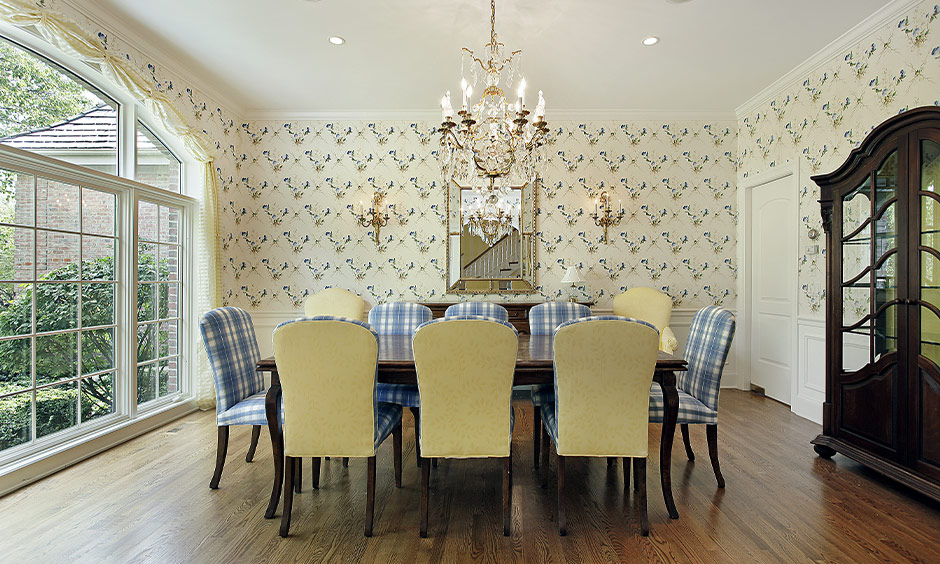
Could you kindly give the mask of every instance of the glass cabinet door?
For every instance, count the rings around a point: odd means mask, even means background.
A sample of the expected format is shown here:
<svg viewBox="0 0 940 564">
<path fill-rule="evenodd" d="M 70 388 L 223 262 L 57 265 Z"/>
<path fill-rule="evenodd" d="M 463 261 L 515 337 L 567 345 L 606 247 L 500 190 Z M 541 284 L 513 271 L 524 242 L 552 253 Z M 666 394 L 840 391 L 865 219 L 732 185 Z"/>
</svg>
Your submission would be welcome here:
<svg viewBox="0 0 940 564">
<path fill-rule="evenodd" d="M 842 371 L 838 378 L 837 392 L 840 396 L 839 434 L 844 438 L 887 457 L 894 457 L 897 451 L 899 426 L 891 410 L 878 408 L 891 403 L 897 394 L 899 353 L 898 331 L 903 314 L 899 291 L 899 229 L 898 150 L 888 154 L 857 188 L 843 194 L 841 198 L 842 325 L 841 332 Z"/>
<path fill-rule="evenodd" d="M 910 423 L 917 433 L 912 437 L 916 446 L 913 452 L 919 471 L 940 476 L 940 367 L 940 282 L 940 189 L 940 142 L 923 138 L 919 141 L 920 175 L 919 191 L 920 213 L 920 239 L 919 244 L 920 270 L 918 310 L 920 321 L 919 343 L 913 343 L 920 355 L 914 373 L 912 396 L 919 400 L 912 406 L 916 419 Z"/>
</svg>

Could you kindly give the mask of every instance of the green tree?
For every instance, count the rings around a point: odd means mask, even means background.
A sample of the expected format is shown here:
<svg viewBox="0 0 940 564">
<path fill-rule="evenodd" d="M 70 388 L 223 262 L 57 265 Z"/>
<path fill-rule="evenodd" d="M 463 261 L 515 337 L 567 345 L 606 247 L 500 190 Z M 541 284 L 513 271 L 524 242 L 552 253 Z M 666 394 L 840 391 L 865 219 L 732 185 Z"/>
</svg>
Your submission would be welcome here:
<svg viewBox="0 0 940 564">
<path fill-rule="evenodd" d="M 80 113 L 93 103 L 86 93 L 85 88 L 52 66 L 19 48 L 4 42 L 0 42 L 0 138 L 53 124 Z"/>
<path fill-rule="evenodd" d="M 114 330 L 104 329 L 62 334 L 36 340 L 36 376 L 43 382 L 53 382 L 74 377 L 78 337 L 82 340 L 82 374 L 114 368 Z M 47 388 L 37 406 L 36 431 L 40 437 L 76 424 L 76 401 L 78 392 L 82 397 L 82 420 L 86 421 L 113 412 L 114 382 L 110 376 L 84 379 L 80 388 Z M 43 332 L 73 329 L 76 325 L 79 284 L 66 282 L 80 279 L 79 264 L 73 263 L 48 272 L 41 280 L 54 283 L 39 283 L 36 288 L 36 331 Z M 31 347 L 29 338 L 0 341 L 0 394 L 24 388 L 22 382 L 30 380 Z M 0 399 L 0 451 L 29 440 L 30 393 Z M 0 292 L 0 336 L 30 334 L 34 291 L 26 285 L 18 293 Z M 112 284 L 82 284 L 82 327 L 109 325 L 114 322 L 115 300 Z M 160 284 L 160 311 L 155 311 L 154 286 L 141 284 L 139 288 L 136 307 L 138 319 L 147 320 L 167 317 L 169 313 L 168 296 L 165 285 Z M 150 324 L 138 337 L 137 360 L 144 360 L 168 354 L 165 336 L 161 341 L 156 324 Z M 169 268 L 165 261 L 158 266 L 153 253 L 142 253 L 138 259 L 138 276 L 140 280 L 168 279 Z M 113 280 L 115 276 L 113 258 L 82 261 L 82 274 L 85 280 Z M 138 393 L 145 400 L 154 398 L 154 378 L 161 378 L 162 386 L 164 374 L 149 370 L 139 376 Z M 162 363 L 158 371 L 167 369 Z"/>
</svg>

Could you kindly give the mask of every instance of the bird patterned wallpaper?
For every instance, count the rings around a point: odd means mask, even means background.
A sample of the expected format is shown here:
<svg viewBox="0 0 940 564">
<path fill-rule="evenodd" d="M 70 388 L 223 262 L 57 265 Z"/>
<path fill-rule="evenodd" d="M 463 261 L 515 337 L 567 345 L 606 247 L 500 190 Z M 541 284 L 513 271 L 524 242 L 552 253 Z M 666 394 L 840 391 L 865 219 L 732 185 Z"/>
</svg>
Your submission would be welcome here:
<svg viewBox="0 0 940 564">
<path fill-rule="evenodd" d="M 240 124 L 241 144 L 231 148 L 235 173 L 220 178 L 220 194 L 224 300 L 231 304 L 269 310 L 299 309 L 308 294 L 332 285 L 351 289 L 373 304 L 391 300 L 451 301 L 467 295 L 446 294 L 445 206 L 446 190 L 437 158 L 440 147 L 436 122 L 398 122 L 259 121 Z M 560 282 L 567 266 L 578 266 L 585 281 L 579 289 L 582 298 L 596 301 L 599 308 L 610 307 L 610 297 L 632 286 L 651 286 L 670 294 L 677 308 L 696 308 L 713 303 L 735 308 L 736 291 L 735 122 L 686 121 L 588 122 L 554 122 L 537 189 L 536 263 L 538 295 L 492 295 L 486 299 L 523 300 L 565 297 L 568 291 Z M 358 227 L 353 210 L 362 202 L 368 205 L 375 190 L 384 193 L 392 211 L 376 245 L 371 228 Z M 588 215 L 594 210 L 593 197 L 607 189 L 615 206 L 620 199 L 626 214 L 619 226 L 610 228 L 610 243 L 602 242 L 603 232 Z"/>
<path fill-rule="evenodd" d="M 829 172 L 842 164 L 873 128 L 890 117 L 913 107 L 940 104 L 940 6 L 934 0 L 920 3 L 903 16 L 892 22 L 782 90 L 738 121 L 738 141 L 739 165 L 737 183 L 742 186 L 748 177 L 790 163 L 799 163 L 800 251 L 799 263 L 800 315 L 821 318 L 824 313 L 825 287 L 825 238 L 822 232 L 818 187 L 809 177 Z M 819 254 L 804 252 L 812 245 L 819 245 Z M 818 239 L 812 239 L 813 231 L 821 234 Z"/>
</svg>

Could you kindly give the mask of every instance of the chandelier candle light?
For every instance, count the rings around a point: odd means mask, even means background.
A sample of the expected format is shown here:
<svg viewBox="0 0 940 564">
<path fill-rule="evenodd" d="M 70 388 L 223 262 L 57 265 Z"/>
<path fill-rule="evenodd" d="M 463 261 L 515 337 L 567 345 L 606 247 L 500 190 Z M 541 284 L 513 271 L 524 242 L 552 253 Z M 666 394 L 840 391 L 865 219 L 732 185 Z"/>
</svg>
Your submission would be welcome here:
<svg viewBox="0 0 940 564">
<path fill-rule="evenodd" d="M 596 225 L 603 228 L 603 243 L 609 244 L 608 233 L 609 227 L 619 225 L 624 215 L 624 211 L 622 207 L 622 203 L 619 203 L 619 211 L 615 214 L 611 208 L 609 195 L 607 191 L 603 191 L 595 201 L 595 211 L 590 216 L 594 221 Z"/>
<path fill-rule="evenodd" d="M 529 124 L 530 111 L 525 108 L 525 79 L 520 79 L 515 102 L 508 102 L 500 85 L 501 77 L 506 70 L 506 83 L 511 85 L 521 50 L 516 50 L 504 56 L 505 45 L 499 42 L 495 29 L 495 0 L 491 0 L 491 30 L 490 41 L 485 47 L 489 52 L 486 60 L 476 57 L 471 49 L 463 48 L 464 54 L 470 58 L 471 82 L 464 78 L 461 85 L 461 110 L 456 113 L 459 123 L 455 122 L 455 114 L 449 90 L 441 100 L 443 122 L 440 129 L 442 150 L 440 158 L 445 181 L 453 180 L 463 186 L 478 185 L 481 190 L 486 189 L 484 178 L 490 179 L 490 186 L 497 180 L 503 189 L 535 180 L 536 174 L 535 166 L 541 159 L 540 148 L 546 143 L 545 101 L 540 90 L 533 123 Z M 476 64 L 480 66 L 485 84 L 480 101 L 472 103 L 473 85 L 478 79 Z"/>
<path fill-rule="evenodd" d="M 359 204 L 359 210 L 355 215 L 358 222 L 362 227 L 372 227 L 376 245 L 379 245 L 380 228 L 387 226 L 389 220 L 388 205 L 383 206 L 384 194 L 380 192 L 374 192 L 372 199 L 372 204 L 367 211 L 360 200 Z"/>
</svg>

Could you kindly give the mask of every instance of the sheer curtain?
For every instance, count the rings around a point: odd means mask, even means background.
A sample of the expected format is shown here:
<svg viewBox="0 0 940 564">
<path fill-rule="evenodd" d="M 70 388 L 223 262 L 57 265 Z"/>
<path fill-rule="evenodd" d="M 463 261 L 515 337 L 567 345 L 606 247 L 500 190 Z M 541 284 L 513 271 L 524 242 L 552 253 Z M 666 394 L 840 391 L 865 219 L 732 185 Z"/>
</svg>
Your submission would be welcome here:
<svg viewBox="0 0 940 564">
<path fill-rule="evenodd" d="M 199 220 L 197 282 L 194 286 L 199 316 L 211 308 L 221 306 L 217 256 L 217 198 L 213 158 L 209 150 L 210 145 L 202 132 L 189 126 L 186 120 L 165 95 L 136 70 L 127 58 L 109 50 L 105 41 L 85 31 L 64 15 L 35 0 L 0 0 L 0 17 L 13 25 L 38 33 L 42 38 L 65 53 L 97 68 L 116 85 L 129 93 L 153 114 L 169 132 L 179 138 L 193 158 L 203 165 L 203 189 Z M 207 358 L 198 345 L 196 380 L 193 387 L 194 396 L 201 409 L 209 409 L 215 405 L 214 387 Z"/>
</svg>

